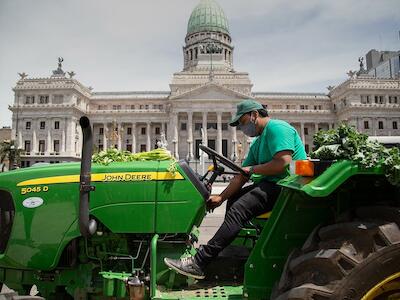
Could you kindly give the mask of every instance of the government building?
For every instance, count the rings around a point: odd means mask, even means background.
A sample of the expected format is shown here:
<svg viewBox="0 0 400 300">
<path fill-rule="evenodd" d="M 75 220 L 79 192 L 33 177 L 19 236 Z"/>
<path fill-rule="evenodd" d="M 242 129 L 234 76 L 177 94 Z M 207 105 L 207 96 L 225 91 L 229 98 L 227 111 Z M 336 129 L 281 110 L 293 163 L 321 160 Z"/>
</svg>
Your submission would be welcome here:
<svg viewBox="0 0 400 300">
<path fill-rule="evenodd" d="M 61 57 L 56 70 L 48 78 L 32 78 L 23 73 L 14 88 L 15 100 L 10 109 L 12 113 L 12 135 L 19 147 L 25 150 L 21 166 L 26 167 L 38 162 L 79 161 L 82 142 L 82 134 L 78 123 L 81 116 L 86 115 L 91 119 L 94 135 L 94 146 L 97 151 L 113 147 L 133 152 L 153 150 L 158 140 L 166 139 L 170 151 L 176 158 L 188 160 L 197 167 L 199 156 L 199 144 L 207 145 L 227 157 L 239 163 L 246 154 L 251 141 L 238 130 L 227 125 L 235 112 L 237 103 L 248 98 L 257 100 L 266 107 L 271 117 L 286 120 L 297 129 L 308 151 L 312 150 L 312 137 L 317 130 L 333 128 L 341 122 L 345 122 L 370 135 L 400 135 L 400 86 L 399 73 L 381 79 L 373 71 L 367 72 L 361 58 L 359 72 L 349 72 L 347 80 L 337 86 L 328 86 L 328 93 L 289 93 L 253 92 L 249 73 L 234 69 L 234 46 L 225 13 L 215 0 L 201 0 L 190 15 L 183 50 L 183 69 L 173 74 L 169 91 L 98 92 L 80 83 L 73 72 L 64 72 Z M 375 66 L 380 62 L 375 60 Z"/>
</svg>

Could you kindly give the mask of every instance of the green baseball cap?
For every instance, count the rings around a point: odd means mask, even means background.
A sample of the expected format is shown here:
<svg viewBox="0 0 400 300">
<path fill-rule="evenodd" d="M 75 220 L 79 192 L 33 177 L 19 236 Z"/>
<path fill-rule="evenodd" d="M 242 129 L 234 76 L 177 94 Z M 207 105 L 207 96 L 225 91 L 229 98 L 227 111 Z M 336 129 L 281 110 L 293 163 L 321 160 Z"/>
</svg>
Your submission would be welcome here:
<svg viewBox="0 0 400 300">
<path fill-rule="evenodd" d="M 262 105 L 258 102 L 250 99 L 247 99 L 237 104 L 237 112 L 235 116 L 234 116 L 229 124 L 230 126 L 234 127 L 238 125 L 239 124 L 238 119 L 239 121 L 240 117 L 247 113 L 261 109 L 264 109 Z"/>
</svg>

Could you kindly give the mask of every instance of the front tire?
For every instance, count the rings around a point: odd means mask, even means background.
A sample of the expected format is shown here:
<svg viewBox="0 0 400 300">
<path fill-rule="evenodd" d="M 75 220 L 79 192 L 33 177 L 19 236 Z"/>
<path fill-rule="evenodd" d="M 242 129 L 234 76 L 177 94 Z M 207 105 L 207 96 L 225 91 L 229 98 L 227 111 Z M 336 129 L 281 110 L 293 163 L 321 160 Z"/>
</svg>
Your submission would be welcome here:
<svg viewBox="0 0 400 300">
<path fill-rule="evenodd" d="M 333 300 L 344 299 L 348 300 L 397 299 L 400 298 L 389 298 L 400 294 L 400 211 L 396 208 L 375 207 L 371 208 L 360 208 L 347 215 L 345 221 L 314 230 L 301 250 L 294 251 L 290 256 L 285 266 L 284 271 L 271 299 L 282 300 L 302 300 L 306 299 L 321 300 Z"/>
</svg>

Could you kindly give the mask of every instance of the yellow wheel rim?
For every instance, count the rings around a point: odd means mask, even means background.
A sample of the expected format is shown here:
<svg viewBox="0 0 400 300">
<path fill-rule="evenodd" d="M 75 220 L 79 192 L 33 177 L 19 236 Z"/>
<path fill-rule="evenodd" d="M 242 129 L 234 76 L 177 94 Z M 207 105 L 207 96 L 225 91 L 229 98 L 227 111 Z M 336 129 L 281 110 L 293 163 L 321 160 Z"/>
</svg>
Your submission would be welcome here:
<svg viewBox="0 0 400 300">
<path fill-rule="evenodd" d="M 382 281 L 380 282 L 367 292 L 361 299 L 362 300 L 373 300 L 381 295 L 385 294 L 386 295 L 388 300 L 393 299 L 400 299 L 400 272 L 399 272 L 388 277 Z"/>
</svg>

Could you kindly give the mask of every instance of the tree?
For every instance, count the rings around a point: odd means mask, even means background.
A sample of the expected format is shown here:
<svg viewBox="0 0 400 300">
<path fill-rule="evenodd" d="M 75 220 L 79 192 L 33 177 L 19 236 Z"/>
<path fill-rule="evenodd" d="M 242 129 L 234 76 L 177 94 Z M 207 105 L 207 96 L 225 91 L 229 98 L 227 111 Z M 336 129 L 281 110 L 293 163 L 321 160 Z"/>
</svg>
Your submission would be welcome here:
<svg viewBox="0 0 400 300">
<path fill-rule="evenodd" d="M 6 140 L 0 143 L 0 163 L 5 163 L 7 160 L 9 164 L 9 170 L 14 169 L 20 165 L 21 161 L 21 153 L 24 151 L 21 149 L 17 149 L 15 146 L 15 141 L 13 140 Z"/>
</svg>

